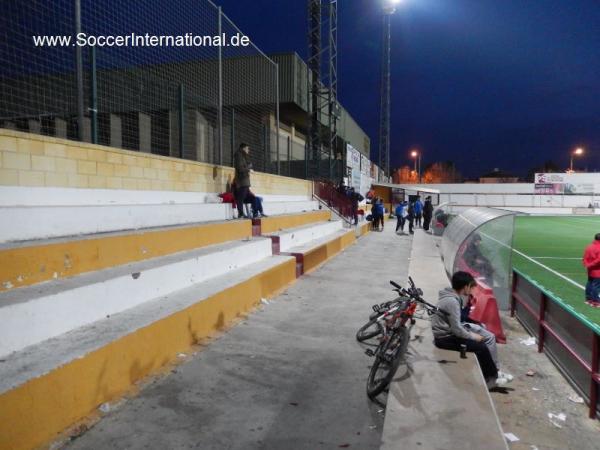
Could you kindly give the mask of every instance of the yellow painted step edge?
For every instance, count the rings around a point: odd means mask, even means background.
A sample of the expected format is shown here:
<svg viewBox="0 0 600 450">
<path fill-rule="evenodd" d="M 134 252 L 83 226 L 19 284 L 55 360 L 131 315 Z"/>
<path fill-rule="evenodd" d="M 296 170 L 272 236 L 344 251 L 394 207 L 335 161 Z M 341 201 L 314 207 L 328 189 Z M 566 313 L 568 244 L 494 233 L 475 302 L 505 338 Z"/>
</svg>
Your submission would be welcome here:
<svg viewBox="0 0 600 450">
<path fill-rule="evenodd" d="M 123 337 L 79 359 L 73 361 L 0 396 L 0 449 L 6 450 L 35 448 L 54 440 L 61 431 L 90 414 L 101 404 L 119 397 L 132 388 L 135 382 L 157 371 L 166 364 L 175 359 L 176 355 L 228 324 L 237 316 L 259 303 L 261 298 L 272 296 L 296 280 L 295 261 L 291 259 L 252 278 L 172 315 Z"/>
<path fill-rule="evenodd" d="M 40 245 L 24 246 L 0 250 L 0 292 L 13 288 L 27 286 L 54 279 L 58 279 L 138 261 L 225 242 L 244 239 L 252 235 L 251 220 L 212 223 L 150 231 L 140 231 L 95 238 L 76 239 Z"/>
<path fill-rule="evenodd" d="M 317 211 L 309 212 L 298 214 L 294 214 L 268 217 L 261 219 L 261 233 L 266 234 L 276 232 L 285 229 L 297 227 L 308 224 L 318 222 L 330 220 L 332 211 L 324 209 Z"/>
<path fill-rule="evenodd" d="M 355 243 L 356 237 L 353 229 L 348 231 L 348 232 L 332 240 L 306 252 L 303 257 L 304 265 L 304 274 L 305 274 L 314 270 L 331 258 L 336 255 L 347 247 Z"/>
</svg>

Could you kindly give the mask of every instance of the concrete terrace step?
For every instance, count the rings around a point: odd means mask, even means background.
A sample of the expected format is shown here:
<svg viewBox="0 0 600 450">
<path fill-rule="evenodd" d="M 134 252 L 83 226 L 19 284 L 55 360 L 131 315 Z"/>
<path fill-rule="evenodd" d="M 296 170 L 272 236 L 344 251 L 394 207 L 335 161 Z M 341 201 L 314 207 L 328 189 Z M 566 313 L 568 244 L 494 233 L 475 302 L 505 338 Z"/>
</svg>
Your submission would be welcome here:
<svg viewBox="0 0 600 450">
<path fill-rule="evenodd" d="M 101 270 L 69 278 L 8 291 L 0 294 L 0 321 L 3 325 L 0 329 L 0 355 L 5 355 L 109 316 L 139 305 L 156 298 L 223 274 L 238 268 L 254 264 L 272 255 L 270 239 L 258 238 L 246 241 L 230 242 Z"/>
<path fill-rule="evenodd" d="M 327 222 L 319 222 L 312 224 L 305 225 L 270 234 L 269 236 L 273 240 L 274 248 L 277 252 L 287 252 L 291 248 L 307 244 L 314 240 L 343 229 L 343 221 L 329 221 Z"/>
<path fill-rule="evenodd" d="M 281 201 L 277 201 L 263 200 L 263 206 L 264 212 L 269 215 L 278 215 L 296 213 L 314 211 L 319 209 L 319 204 L 317 201 L 309 200 Z"/>
<path fill-rule="evenodd" d="M 233 215 L 231 205 L 218 203 L 191 203 L 187 204 L 140 204 L 118 205 L 28 206 L 0 206 L 0 243 L 81 235 L 184 224 L 232 219 Z"/>
<path fill-rule="evenodd" d="M 247 267 L 231 270 L 225 274 L 171 293 L 122 312 L 110 316 L 7 356 L 0 362 L 0 448 L 35 448 L 55 438 L 57 430 L 62 430 L 93 412 L 101 404 L 119 397 L 126 393 L 136 381 L 159 369 L 194 344 L 230 323 L 236 316 L 250 309 L 264 297 L 273 295 L 295 280 L 294 259 L 286 256 L 270 256 Z"/>
<path fill-rule="evenodd" d="M 289 254 L 295 256 L 297 276 L 311 271 L 356 241 L 356 235 L 354 230 L 340 229 L 304 244 L 288 248 L 283 254 Z"/>
<path fill-rule="evenodd" d="M 216 193 L 196 192 L 117 190 L 103 189 L 47 188 L 23 187 L 0 187 L 0 243 L 14 242 L 129 230 L 204 222 L 228 220 L 233 219 L 233 210 L 230 204 L 223 204 Z M 302 196 L 269 195 L 264 197 L 263 208 L 268 215 L 290 214 L 318 210 L 318 202 Z M 20 227 L 15 227 L 14 223 L 19 223 Z"/>
<path fill-rule="evenodd" d="M 125 264 L 230 241 L 246 239 L 252 236 L 252 226 L 250 221 L 238 220 L 234 221 L 207 222 L 188 225 L 148 228 L 142 230 L 96 234 L 83 237 L 58 238 L 0 245 L 0 292 L 51 280 L 58 279 Z"/>
<path fill-rule="evenodd" d="M 281 231 L 287 229 L 318 222 L 329 221 L 331 218 L 331 211 L 327 209 L 323 209 L 299 214 L 290 214 L 271 216 L 260 219 L 262 234 L 268 234 Z"/>
</svg>

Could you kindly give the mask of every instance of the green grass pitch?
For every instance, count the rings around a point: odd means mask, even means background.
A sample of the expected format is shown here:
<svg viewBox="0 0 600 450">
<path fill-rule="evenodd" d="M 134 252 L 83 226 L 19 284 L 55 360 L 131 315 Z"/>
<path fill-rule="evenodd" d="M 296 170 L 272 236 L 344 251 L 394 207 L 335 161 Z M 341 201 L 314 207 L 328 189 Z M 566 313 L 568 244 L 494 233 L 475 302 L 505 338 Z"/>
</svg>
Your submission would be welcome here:
<svg viewBox="0 0 600 450">
<path fill-rule="evenodd" d="M 586 317 L 593 323 L 600 325 L 600 308 L 593 308 L 585 304 L 584 290 L 587 279 L 587 273 L 582 263 L 582 258 L 585 247 L 593 241 L 595 234 L 600 232 L 600 218 L 596 217 L 576 216 L 517 216 L 515 223 L 514 248 L 512 259 L 512 266 L 524 273 L 558 297 L 565 303 L 570 305 L 578 312 Z"/>
</svg>

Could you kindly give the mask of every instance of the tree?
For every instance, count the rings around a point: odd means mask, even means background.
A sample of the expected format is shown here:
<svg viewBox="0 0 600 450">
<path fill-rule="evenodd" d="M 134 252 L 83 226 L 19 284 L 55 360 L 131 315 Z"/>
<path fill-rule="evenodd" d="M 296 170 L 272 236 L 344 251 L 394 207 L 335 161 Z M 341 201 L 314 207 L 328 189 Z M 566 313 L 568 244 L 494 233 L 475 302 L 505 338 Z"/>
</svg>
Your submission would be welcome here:
<svg viewBox="0 0 600 450">
<path fill-rule="evenodd" d="M 452 161 L 446 161 L 442 162 L 436 162 L 428 165 L 425 168 L 422 179 L 424 183 L 457 183 L 462 181 L 462 176 Z"/>
</svg>

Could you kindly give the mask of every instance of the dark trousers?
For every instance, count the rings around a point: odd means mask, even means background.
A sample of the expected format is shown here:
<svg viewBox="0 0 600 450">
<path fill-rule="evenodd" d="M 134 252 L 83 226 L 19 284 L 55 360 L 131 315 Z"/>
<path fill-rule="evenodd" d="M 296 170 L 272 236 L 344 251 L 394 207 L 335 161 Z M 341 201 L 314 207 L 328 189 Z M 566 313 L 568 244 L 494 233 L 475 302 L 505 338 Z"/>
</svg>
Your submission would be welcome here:
<svg viewBox="0 0 600 450">
<path fill-rule="evenodd" d="M 425 231 L 429 230 L 429 229 L 431 222 L 431 215 L 427 214 L 424 214 L 423 217 L 423 228 Z"/>
<path fill-rule="evenodd" d="M 585 294 L 586 300 L 596 303 L 600 303 L 600 278 L 596 278 L 588 277 L 588 281 L 586 284 Z"/>
<path fill-rule="evenodd" d="M 244 216 L 244 202 L 247 196 L 249 191 L 249 187 L 237 187 L 236 189 L 235 196 L 238 212 L 238 217 L 240 217 Z"/>
<path fill-rule="evenodd" d="M 417 213 L 415 222 L 417 227 L 420 227 L 421 225 L 422 216 L 421 213 Z"/>
<path fill-rule="evenodd" d="M 411 234 L 414 233 L 414 218 L 412 216 L 408 216 L 409 231 Z"/>
<path fill-rule="evenodd" d="M 467 352 L 474 352 L 478 360 L 484 376 L 486 380 L 498 378 L 498 370 L 492 358 L 488 348 L 484 342 L 479 342 L 469 339 L 464 339 L 451 336 L 452 337 L 440 338 L 436 338 L 434 342 L 438 348 L 449 350 L 460 351 L 460 345 L 465 343 Z"/>
<path fill-rule="evenodd" d="M 253 215 L 256 216 L 260 213 L 262 216 L 263 212 L 262 201 L 261 197 L 258 196 L 254 196 L 254 198 L 252 202 Z"/>
<path fill-rule="evenodd" d="M 397 218 L 396 233 L 399 229 L 402 231 L 404 230 L 405 222 L 406 221 L 405 218 L 398 216 Z"/>
</svg>

